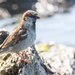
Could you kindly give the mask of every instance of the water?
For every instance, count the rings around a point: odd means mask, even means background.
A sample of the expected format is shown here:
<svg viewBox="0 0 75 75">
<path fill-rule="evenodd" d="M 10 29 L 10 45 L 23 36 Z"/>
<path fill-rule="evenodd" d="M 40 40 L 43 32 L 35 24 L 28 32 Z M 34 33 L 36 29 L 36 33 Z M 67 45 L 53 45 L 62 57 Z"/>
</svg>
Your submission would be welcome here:
<svg viewBox="0 0 75 75">
<path fill-rule="evenodd" d="M 75 46 L 75 18 L 74 20 L 75 16 L 75 7 L 74 7 L 70 9 L 70 13 L 62 14 L 57 14 L 52 17 L 53 18 L 48 18 L 40 20 L 37 22 L 37 40 L 48 41 L 54 40 L 54 41 L 65 44 L 72 46 Z"/>
<path fill-rule="evenodd" d="M 75 46 L 75 6 L 74 6 L 70 9 L 70 13 L 62 14 L 56 14 L 52 17 L 47 18 L 43 19 L 37 20 L 36 32 L 37 36 L 36 41 L 39 41 L 37 40 L 45 42 L 46 41 L 55 41 L 59 43 L 61 43 L 72 46 Z M 15 18 L 13 19 L 14 18 L 10 19 L 12 20 L 8 19 L 0 21 L 0 25 L 1 23 L 0 27 L 8 22 L 14 21 L 14 19 L 17 20 Z M 6 27 L 5 27 L 11 34 L 12 29 L 17 25 L 19 24 L 14 24 L 14 25 Z"/>
</svg>

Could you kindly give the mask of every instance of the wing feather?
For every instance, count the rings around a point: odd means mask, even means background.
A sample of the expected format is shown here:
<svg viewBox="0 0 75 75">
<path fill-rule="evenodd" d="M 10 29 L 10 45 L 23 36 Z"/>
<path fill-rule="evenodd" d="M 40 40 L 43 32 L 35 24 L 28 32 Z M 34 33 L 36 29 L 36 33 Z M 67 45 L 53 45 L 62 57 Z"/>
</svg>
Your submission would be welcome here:
<svg viewBox="0 0 75 75">
<path fill-rule="evenodd" d="M 11 46 L 12 46 L 20 42 L 26 38 L 27 36 L 27 29 L 22 26 L 23 27 L 16 27 L 16 29 L 14 29 L 12 33 L 7 37 L 3 43 L 2 42 L 1 48 L 5 48 Z"/>
</svg>

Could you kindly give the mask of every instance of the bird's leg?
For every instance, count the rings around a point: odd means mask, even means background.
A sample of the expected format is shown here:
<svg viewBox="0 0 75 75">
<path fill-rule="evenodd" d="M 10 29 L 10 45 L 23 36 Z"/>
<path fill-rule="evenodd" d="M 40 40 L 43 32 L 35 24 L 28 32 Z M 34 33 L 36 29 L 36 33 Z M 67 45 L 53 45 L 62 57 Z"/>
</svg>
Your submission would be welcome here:
<svg viewBox="0 0 75 75">
<path fill-rule="evenodd" d="M 21 62 L 24 61 L 26 63 L 32 63 L 27 59 L 23 58 L 23 53 L 27 58 L 28 56 L 28 54 L 24 51 L 23 51 L 20 53 L 17 54 L 22 58 L 17 61 Z"/>
<path fill-rule="evenodd" d="M 23 51 L 22 50 L 22 54 L 26 55 L 27 58 L 28 56 L 27 52 Z"/>
</svg>

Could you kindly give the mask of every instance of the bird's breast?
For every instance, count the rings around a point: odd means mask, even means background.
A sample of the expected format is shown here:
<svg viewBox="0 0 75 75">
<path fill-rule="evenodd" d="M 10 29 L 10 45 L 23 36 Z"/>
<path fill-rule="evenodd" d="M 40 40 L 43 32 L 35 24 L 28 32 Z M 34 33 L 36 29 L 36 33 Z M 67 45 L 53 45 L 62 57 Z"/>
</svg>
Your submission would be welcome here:
<svg viewBox="0 0 75 75">
<path fill-rule="evenodd" d="M 26 38 L 22 41 L 14 46 L 13 49 L 14 50 L 17 52 L 21 52 L 19 51 L 24 50 L 30 46 L 33 45 L 34 42 L 36 38 L 36 35 L 34 31 L 32 30 L 28 30 L 27 33 L 27 38 Z"/>
</svg>

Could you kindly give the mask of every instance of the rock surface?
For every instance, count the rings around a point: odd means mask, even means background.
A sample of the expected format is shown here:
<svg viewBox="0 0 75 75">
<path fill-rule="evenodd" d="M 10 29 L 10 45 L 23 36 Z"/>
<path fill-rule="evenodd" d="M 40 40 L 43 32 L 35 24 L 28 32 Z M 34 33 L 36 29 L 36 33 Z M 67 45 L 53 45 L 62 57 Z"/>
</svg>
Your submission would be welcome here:
<svg viewBox="0 0 75 75">
<path fill-rule="evenodd" d="M 0 57 L 0 75 L 18 75 L 19 65 L 17 63 L 18 55 L 15 53 L 3 53 L 5 54 L 1 54 Z"/>
<path fill-rule="evenodd" d="M 22 61 L 22 62 L 17 61 L 20 59 L 20 58 L 18 54 L 14 53 L 5 53 L 0 55 L 0 75 L 46 75 L 46 72 L 43 66 L 44 65 L 43 62 L 36 51 L 35 47 L 33 46 L 34 47 L 30 50 L 31 49 L 24 50 L 27 52 L 28 56 L 27 58 L 24 54 L 23 57 L 24 58 L 30 60 L 31 63 L 26 63 Z"/>
<path fill-rule="evenodd" d="M 41 45 L 44 46 L 43 48 L 43 50 L 42 50 L 43 52 L 40 51 L 41 53 L 40 54 L 41 57 L 43 57 L 45 66 L 52 72 L 54 73 L 54 75 L 72 75 L 73 71 L 72 65 L 73 65 L 73 59 L 74 59 L 74 48 L 73 47 L 67 47 L 67 46 L 61 44 L 58 44 L 54 42 L 54 43 L 51 42 L 51 43 L 49 43 L 49 44 L 47 43 L 47 45 L 45 44 L 45 46 L 42 44 Z M 48 50 L 47 51 L 45 46 L 48 46 Z M 38 45 L 38 47 L 41 47 Z M 44 47 L 45 47 L 45 48 Z M 39 48 L 38 48 L 39 49 Z M 41 50 L 41 49 L 40 50 Z M 75 64 L 74 65 L 75 65 Z"/>
</svg>

